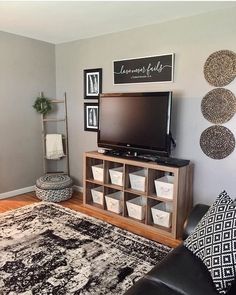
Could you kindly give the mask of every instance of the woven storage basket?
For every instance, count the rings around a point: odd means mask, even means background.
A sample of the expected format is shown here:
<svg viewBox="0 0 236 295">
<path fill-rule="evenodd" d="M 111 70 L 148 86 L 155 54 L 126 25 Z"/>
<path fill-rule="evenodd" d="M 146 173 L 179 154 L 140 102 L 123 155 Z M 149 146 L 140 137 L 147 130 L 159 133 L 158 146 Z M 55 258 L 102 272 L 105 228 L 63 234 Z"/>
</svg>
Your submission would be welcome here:
<svg viewBox="0 0 236 295">
<path fill-rule="evenodd" d="M 67 175 L 57 174 L 47 174 L 47 175 L 40 177 L 36 182 L 35 190 L 36 192 L 36 196 L 40 199 L 45 201 L 54 202 L 58 202 L 63 201 L 69 199 L 72 195 L 73 190 L 72 189 L 72 182 L 71 178 Z"/>
<path fill-rule="evenodd" d="M 36 186 L 35 185 L 36 196 L 40 199 L 44 201 L 53 202 L 59 202 L 67 200 L 71 198 L 73 190 L 72 187 L 68 188 L 61 189 L 57 190 L 49 190 L 41 189 Z"/>
<path fill-rule="evenodd" d="M 41 189 L 61 189 L 71 187 L 73 182 L 72 183 L 72 179 L 67 175 L 57 174 L 48 174 L 39 178 L 36 182 L 36 186 Z"/>
</svg>

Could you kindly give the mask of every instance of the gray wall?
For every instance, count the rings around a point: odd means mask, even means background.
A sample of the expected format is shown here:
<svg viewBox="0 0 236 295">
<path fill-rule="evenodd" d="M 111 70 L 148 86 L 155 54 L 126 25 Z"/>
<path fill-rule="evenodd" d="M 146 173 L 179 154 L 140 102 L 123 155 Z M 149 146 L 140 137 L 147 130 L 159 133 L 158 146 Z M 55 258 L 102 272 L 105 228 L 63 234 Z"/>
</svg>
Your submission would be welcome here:
<svg viewBox="0 0 236 295">
<path fill-rule="evenodd" d="M 172 90 L 174 98 L 173 119 L 173 132 L 177 142 L 177 149 L 173 152 L 174 156 L 190 159 L 195 164 L 194 177 L 194 201 L 209 203 L 213 201 L 218 193 L 223 189 L 227 189 L 232 195 L 236 196 L 236 190 L 234 180 L 236 169 L 236 151 L 224 160 L 213 160 L 204 155 L 199 146 L 200 133 L 211 124 L 203 118 L 200 108 L 201 100 L 205 94 L 213 88 L 205 80 L 203 74 L 204 63 L 208 56 L 216 50 L 227 49 L 236 51 L 236 8 L 219 12 L 215 12 L 204 15 L 187 18 L 166 23 L 148 26 L 132 30 L 64 44 L 56 45 L 56 69 L 57 91 L 58 95 L 66 90 L 68 95 L 69 131 L 71 173 L 78 185 L 82 186 L 82 155 L 84 151 L 96 150 L 96 133 L 83 131 L 84 126 L 83 109 L 83 69 L 103 67 L 103 92 L 159 91 Z M 112 83 L 112 63 L 113 59 L 119 59 L 161 54 L 175 52 L 175 82 L 164 84 L 152 84 L 117 86 Z M 236 134 L 236 116 L 224 125 Z M 236 94 L 236 78 L 227 88 L 231 90 Z"/>
<path fill-rule="evenodd" d="M 40 117 L 34 110 L 32 106 L 40 91 L 44 91 L 45 95 L 51 97 L 55 96 L 55 46 L 51 44 L 2 32 L 0 32 L 0 108 L 1 112 L 0 119 L 0 193 L 14 190 L 34 185 L 36 178 L 42 175 L 42 153 L 41 132 Z"/>
</svg>

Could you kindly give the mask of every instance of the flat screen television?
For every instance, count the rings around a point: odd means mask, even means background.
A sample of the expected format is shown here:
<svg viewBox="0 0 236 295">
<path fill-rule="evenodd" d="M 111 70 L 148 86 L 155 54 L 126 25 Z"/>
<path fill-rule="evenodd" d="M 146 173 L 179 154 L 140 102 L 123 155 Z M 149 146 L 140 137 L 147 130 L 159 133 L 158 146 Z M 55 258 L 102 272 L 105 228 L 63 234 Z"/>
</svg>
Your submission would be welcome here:
<svg viewBox="0 0 236 295">
<path fill-rule="evenodd" d="M 129 151 L 139 153 L 153 154 L 167 156 L 170 154 L 171 140 L 170 128 L 171 118 L 172 92 L 147 92 L 145 93 L 105 93 L 100 95 L 99 100 L 99 117 L 98 140 L 98 147 L 124 151 Z"/>
</svg>

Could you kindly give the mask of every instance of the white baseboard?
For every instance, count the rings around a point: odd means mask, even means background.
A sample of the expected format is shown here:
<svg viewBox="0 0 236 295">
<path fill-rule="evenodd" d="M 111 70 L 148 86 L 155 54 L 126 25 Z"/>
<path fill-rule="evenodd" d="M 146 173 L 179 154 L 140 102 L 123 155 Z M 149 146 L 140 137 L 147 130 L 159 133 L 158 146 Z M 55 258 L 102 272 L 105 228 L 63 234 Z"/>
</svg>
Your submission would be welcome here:
<svg viewBox="0 0 236 295">
<path fill-rule="evenodd" d="M 0 199 L 3 199 L 13 197 L 17 195 L 18 195 L 34 191 L 34 186 L 29 186 L 31 187 L 27 187 L 16 190 L 3 193 L 0 194 Z"/>
<path fill-rule="evenodd" d="M 34 191 L 34 186 L 29 186 L 31 187 L 27 187 L 16 190 L 3 193 L 0 194 L 0 199 L 3 199 L 12 197 L 22 194 Z M 75 191 L 77 191 L 83 193 L 83 187 L 82 187 L 75 185 L 73 187 Z"/>
<path fill-rule="evenodd" d="M 75 185 L 73 187 L 75 191 L 77 191 L 83 193 L 83 187 Z"/>
</svg>

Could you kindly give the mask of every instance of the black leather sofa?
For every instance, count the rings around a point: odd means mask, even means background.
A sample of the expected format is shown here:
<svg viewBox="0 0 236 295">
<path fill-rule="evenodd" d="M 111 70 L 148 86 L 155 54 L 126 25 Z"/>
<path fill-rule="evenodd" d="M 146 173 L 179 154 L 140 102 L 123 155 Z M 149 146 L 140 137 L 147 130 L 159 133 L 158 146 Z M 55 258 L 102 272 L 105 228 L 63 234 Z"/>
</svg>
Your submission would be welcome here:
<svg viewBox="0 0 236 295">
<path fill-rule="evenodd" d="M 182 245 L 180 245 L 169 253 L 163 260 L 133 286 L 124 295 L 219 295 L 215 288 L 211 277 L 205 265 L 190 251 Z M 186 239 L 187 237 L 195 227 L 202 217 L 205 214 L 209 207 L 205 205 L 200 204 L 195 206 L 186 222 L 183 239 Z M 236 284 L 234 283 L 229 291 L 226 295 L 236 295 Z"/>
</svg>

